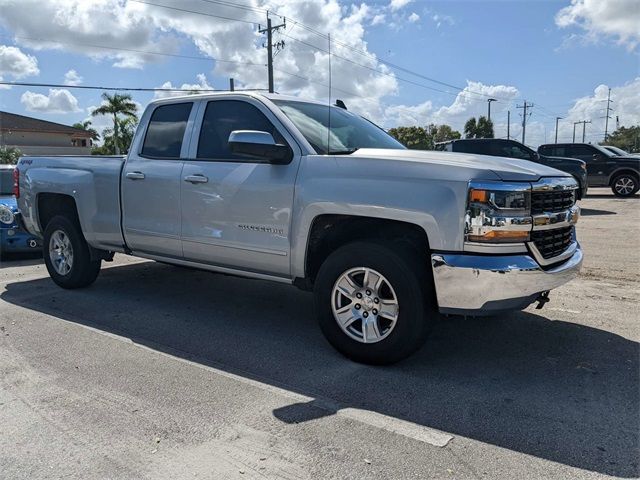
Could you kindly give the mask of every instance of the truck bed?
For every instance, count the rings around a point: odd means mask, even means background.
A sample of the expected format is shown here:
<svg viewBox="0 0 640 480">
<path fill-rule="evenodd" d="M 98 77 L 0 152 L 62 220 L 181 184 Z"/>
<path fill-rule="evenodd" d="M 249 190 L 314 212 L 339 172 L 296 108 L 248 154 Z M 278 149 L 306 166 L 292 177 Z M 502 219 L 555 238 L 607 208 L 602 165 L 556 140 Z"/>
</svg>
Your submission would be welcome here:
<svg viewBox="0 0 640 480">
<path fill-rule="evenodd" d="M 124 244 L 121 228 L 120 187 L 120 178 L 125 156 L 25 156 L 17 163 L 21 178 L 30 187 L 23 190 L 24 204 L 28 207 L 21 210 L 26 228 L 33 232 L 42 235 L 38 218 L 39 208 L 46 208 L 47 202 L 51 202 L 55 195 L 64 195 L 74 198 L 83 232 L 88 243 L 97 248 L 121 251 Z"/>
</svg>

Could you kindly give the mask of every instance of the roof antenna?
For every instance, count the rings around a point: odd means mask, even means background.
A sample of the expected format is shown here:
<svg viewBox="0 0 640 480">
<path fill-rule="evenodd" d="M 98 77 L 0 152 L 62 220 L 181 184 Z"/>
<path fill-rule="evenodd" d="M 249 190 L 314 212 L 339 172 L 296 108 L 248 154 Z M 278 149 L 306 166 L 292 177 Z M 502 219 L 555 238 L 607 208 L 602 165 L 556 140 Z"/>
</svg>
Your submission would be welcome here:
<svg viewBox="0 0 640 480">
<path fill-rule="evenodd" d="M 332 111 L 331 102 L 331 92 L 332 88 L 331 81 L 332 77 L 331 70 L 331 42 L 330 33 L 328 33 L 328 51 L 329 73 L 329 83 L 328 88 L 329 88 L 328 111 L 328 115 L 327 138 L 327 154 L 330 154 L 330 147 L 331 125 L 331 109 Z"/>
</svg>

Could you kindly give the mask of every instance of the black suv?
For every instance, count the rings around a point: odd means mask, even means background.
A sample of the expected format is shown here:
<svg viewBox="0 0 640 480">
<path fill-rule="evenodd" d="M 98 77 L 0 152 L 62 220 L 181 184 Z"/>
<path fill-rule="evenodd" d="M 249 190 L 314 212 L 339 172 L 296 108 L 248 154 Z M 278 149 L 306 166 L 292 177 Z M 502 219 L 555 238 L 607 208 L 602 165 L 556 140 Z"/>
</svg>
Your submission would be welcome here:
<svg viewBox="0 0 640 480">
<path fill-rule="evenodd" d="M 585 162 L 571 158 L 565 158 L 553 157 L 539 154 L 533 150 L 521 143 L 513 140 L 501 139 L 461 139 L 438 143 L 434 146 L 438 150 L 453 152 L 470 153 L 519 159 L 526 160 L 552 167 L 570 174 L 575 178 L 579 185 L 577 197 L 582 199 L 587 191 L 587 172 Z"/>
<path fill-rule="evenodd" d="M 559 155 L 579 159 L 586 162 L 588 175 L 588 185 L 592 187 L 610 186 L 615 196 L 626 197 L 634 195 L 640 188 L 640 158 L 632 156 L 619 156 L 598 145 L 582 143 L 560 143 L 541 145 L 538 149 L 539 153 L 545 155 Z"/>
</svg>

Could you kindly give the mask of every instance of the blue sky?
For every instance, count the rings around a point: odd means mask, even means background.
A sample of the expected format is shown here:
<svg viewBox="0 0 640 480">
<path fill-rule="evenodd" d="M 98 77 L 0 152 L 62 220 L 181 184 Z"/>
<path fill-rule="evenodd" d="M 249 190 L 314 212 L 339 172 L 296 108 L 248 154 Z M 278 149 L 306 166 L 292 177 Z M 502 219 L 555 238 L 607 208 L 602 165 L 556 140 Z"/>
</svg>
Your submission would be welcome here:
<svg viewBox="0 0 640 480">
<path fill-rule="evenodd" d="M 498 137 L 506 135 L 506 110 L 511 110 L 511 134 L 521 132 L 518 104 L 526 100 L 535 104 L 529 119 L 527 143 L 534 145 L 551 139 L 556 115 L 561 116 L 560 137 L 570 135 L 573 121 L 592 119 L 588 134 L 590 141 L 601 139 L 607 88 L 612 88 L 613 106 L 623 125 L 640 124 L 639 2 L 632 0 L 514 1 L 418 1 L 396 0 L 353 3 L 321 0 L 288 2 L 209 0 L 0 0 L 0 77 L 6 81 L 129 87 L 227 88 L 229 75 L 235 77 L 237 85 L 256 88 L 266 87 L 265 51 L 253 22 L 264 22 L 266 8 L 287 17 L 287 28 L 275 37 L 287 44 L 275 59 L 277 91 L 327 99 L 328 70 L 327 39 L 316 33 L 330 32 L 334 41 L 332 63 L 333 98 L 343 98 L 347 104 L 385 127 L 446 122 L 459 129 L 467 118 L 486 113 L 488 96 L 500 99 L 491 106 Z M 0 109 L 68 124 L 88 118 L 89 108 L 100 104 L 100 91 L 66 88 L 19 87 L 0 89 Z M 134 99 L 144 106 L 155 94 L 132 92 Z M 94 119 L 98 129 L 108 125 L 108 119 Z M 184 10 L 226 17 L 235 21 L 191 13 Z M 212 58 L 234 60 L 239 64 L 215 62 Z M 394 69 L 383 62 L 390 62 L 411 72 Z M 164 56 L 127 51 L 161 52 Z"/>
</svg>

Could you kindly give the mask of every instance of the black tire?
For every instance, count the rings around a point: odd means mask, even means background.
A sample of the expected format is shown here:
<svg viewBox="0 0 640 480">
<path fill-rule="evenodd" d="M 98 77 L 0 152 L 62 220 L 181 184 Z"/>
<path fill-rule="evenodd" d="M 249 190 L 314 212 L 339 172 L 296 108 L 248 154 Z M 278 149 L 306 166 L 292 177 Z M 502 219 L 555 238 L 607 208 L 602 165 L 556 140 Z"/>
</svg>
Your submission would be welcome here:
<svg viewBox="0 0 640 480">
<path fill-rule="evenodd" d="M 636 194 L 640 188 L 640 183 L 637 176 L 631 173 L 622 173 L 615 176 L 611 183 L 611 189 L 615 196 L 620 197 L 627 197 L 632 196 Z"/>
<path fill-rule="evenodd" d="M 91 257 L 89 247 L 85 239 L 77 222 L 72 220 L 65 216 L 59 215 L 50 220 L 44 231 L 43 254 L 47 270 L 53 281 L 62 288 L 69 289 L 74 289 L 86 287 L 92 284 L 96 279 L 99 273 L 101 265 L 101 260 L 92 260 Z M 54 266 L 49 249 L 52 235 L 59 231 L 63 232 L 69 239 L 73 255 L 73 262 L 69 271 L 64 274 L 59 273 Z"/>
<path fill-rule="evenodd" d="M 427 255 L 415 252 L 408 246 L 391 243 L 363 242 L 354 242 L 340 248 L 331 254 L 322 265 L 317 275 L 314 287 L 316 309 L 321 330 L 331 345 L 344 355 L 355 361 L 368 364 L 380 365 L 394 363 L 407 357 L 417 350 L 423 343 L 438 317 L 432 278 L 428 265 Z M 365 343 L 355 340 L 344 331 L 334 316 L 332 306 L 334 285 L 344 272 L 357 267 L 371 268 L 384 276 L 395 291 L 399 307 L 395 325 L 388 335 L 376 343 Z"/>
</svg>

